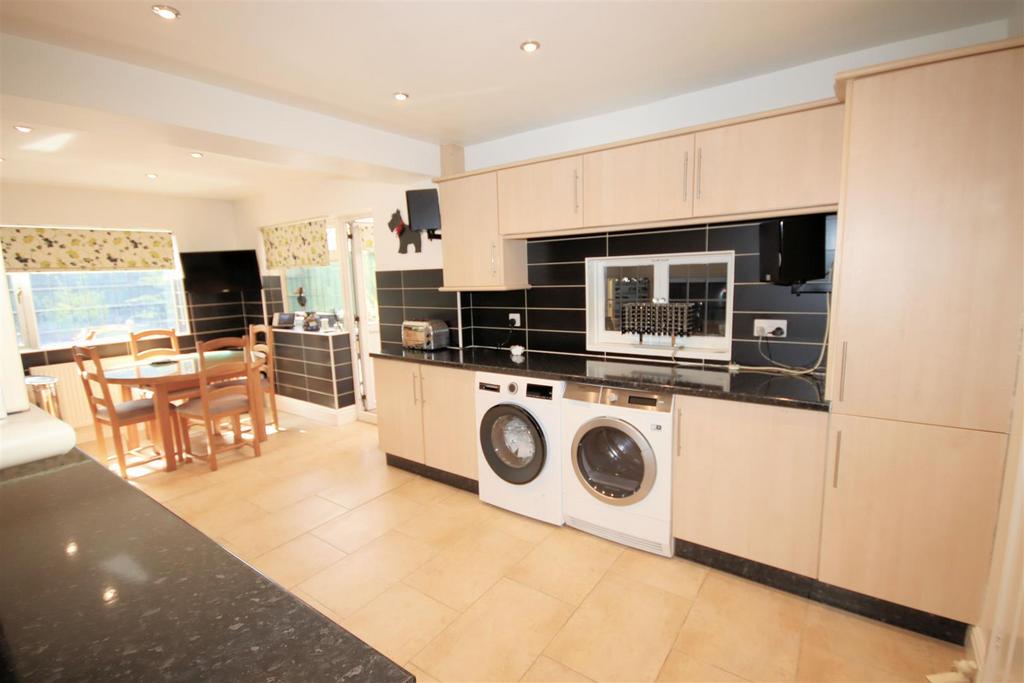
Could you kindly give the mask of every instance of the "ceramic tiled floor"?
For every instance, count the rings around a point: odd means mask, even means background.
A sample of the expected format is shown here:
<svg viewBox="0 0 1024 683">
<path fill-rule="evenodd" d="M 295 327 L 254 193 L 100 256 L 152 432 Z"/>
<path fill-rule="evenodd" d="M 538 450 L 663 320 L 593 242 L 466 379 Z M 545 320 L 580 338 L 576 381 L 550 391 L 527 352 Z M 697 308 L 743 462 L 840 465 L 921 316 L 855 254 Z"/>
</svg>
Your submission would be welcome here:
<svg viewBox="0 0 1024 683">
<path fill-rule="evenodd" d="M 202 463 L 190 463 L 172 474 L 159 471 L 157 465 L 132 468 L 133 483 L 247 562 L 426 681 L 847 681 L 924 681 L 924 674 L 946 670 L 962 653 L 959 648 L 821 605 L 682 560 L 662 558 L 636 551 L 566 528 L 554 528 L 480 503 L 475 496 L 386 466 L 372 425 L 327 426 L 283 414 L 282 429 L 265 444 L 263 457 L 255 460 L 247 449 L 220 457 L 220 470 L 212 474 Z"/>
</svg>

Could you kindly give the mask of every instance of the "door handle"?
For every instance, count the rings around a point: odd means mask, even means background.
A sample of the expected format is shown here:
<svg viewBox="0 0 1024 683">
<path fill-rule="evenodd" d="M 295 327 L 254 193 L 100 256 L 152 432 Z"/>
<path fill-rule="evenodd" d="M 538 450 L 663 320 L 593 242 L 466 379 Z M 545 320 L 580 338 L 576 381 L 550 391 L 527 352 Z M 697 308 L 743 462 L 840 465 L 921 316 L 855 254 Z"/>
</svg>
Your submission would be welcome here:
<svg viewBox="0 0 1024 683">
<path fill-rule="evenodd" d="M 684 166 L 683 185 L 683 189 L 682 198 L 684 202 L 688 200 L 688 169 L 689 165 L 688 150 L 684 152 Z"/>
<path fill-rule="evenodd" d="M 847 361 L 847 341 L 843 341 L 842 345 L 840 375 L 839 398 L 840 403 L 844 400 L 845 390 L 845 381 Z"/>
<path fill-rule="evenodd" d="M 493 240 L 490 244 L 490 255 L 491 271 L 492 275 L 496 275 L 496 244 Z"/>
<path fill-rule="evenodd" d="M 696 176 L 696 199 L 700 201 L 702 193 L 702 148 L 698 148 L 697 153 Z"/>
<path fill-rule="evenodd" d="M 421 406 L 426 404 L 425 395 L 423 379 L 422 374 L 420 374 L 419 379 L 419 401 Z M 416 378 L 416 375 L 414 375 L 414 382 Z"/>
<path fill-rule="evenodd" d="M 414 374 L 410 376 L 412 381 L 412 385 L 413 403 L 415 405 L 419 403 L 417 395 L 416 382 L 416 375 Z"/>
<path fill-rule="evenodd" d="M 578 213 L 580 204 L 579 197 L 579 173 L 578 169 L 574 169 L 574 213 Z"/>
<path fill-rule="evenodd" d="M 832 486 L 834 489 L 838 487 L 840 458 L 841 454 L 841 446 L 842 432 L 840 429 L 837 433 L 836 448 L 834 459 L 833 478 Z"/>
</svg>

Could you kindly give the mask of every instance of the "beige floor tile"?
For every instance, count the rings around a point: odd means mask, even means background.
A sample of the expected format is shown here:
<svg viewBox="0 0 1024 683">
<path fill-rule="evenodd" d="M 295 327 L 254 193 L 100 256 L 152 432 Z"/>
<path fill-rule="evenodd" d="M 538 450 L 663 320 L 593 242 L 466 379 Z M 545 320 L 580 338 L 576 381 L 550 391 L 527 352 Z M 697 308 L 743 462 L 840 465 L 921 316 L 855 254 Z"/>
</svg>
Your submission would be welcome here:
<svg viewBox="0 0 1024 683">
<path fill-rule="evenodd" d="M 621 576 L 625 578 L 642 582 L 691 600 L 695 599 L 708 572 L 707 568 L 680 558 L 668 558 L 633 549 L 626 549 L 609 568 L 609 573 Z"/>
<path fill-rule="evenodd" d="M 540 521 L 508 511 L 500 510 L 493 518 L 486 523 L 490 526 L 516 537 L 534 544 L 540 543 L 557 530 L 557 526 Z"/>
<path fill-rule="evenodd" d="M 873 666 L 870 661 L 846 658 L 822 648 L 811 646 L 802 646 L 800 652 L 796 680 L 802 683 L 921 683 L 925 681 L 924 674 L 908 677 Z"/>
<path fill-rule="evenodd" d="M 238 527 L 256 520 L 264 519 L 267 513 L 256 505 L 244 500 L 235 500 L 207 509 L 200 513 L 182 517 L 189 523 L 210 537 L 220 537 Z"/>
<path fill-rule="evenodd" d="M 443 550 L 435 557 L 406 578 L 405 582 L 445 604 L 458 610 L 465 610 L 501 578 L 507 571 L 527 554 L 532 547 L 530 543 L 488 527 L 482 527 L 470 533 L 467 537 Z"/>
<path fill-rule="evenodd" d="M 428 560 L 435 553 L 430 546 L 395 532 L 389 532 L 298 585 L 299 589 L 324 605 L 341 618 L 347 618 Z"/>
<path fill-rule="evenodd" d="M 280 546 L 254 559 L 251 563 L 256 569 L 285 588 L 290 588 L 320 572 L 344 557 L 345 553 L 325 542 L 307 533 Z"/>
<path fill-rule="evenodd" d="M 374 539 L 379 537 L 405 520 L 422 513 L 424 506 L 412 499 L 391 492 L 380 496 L 314 530 L 315 535 L 346 552 L 353 552 Z"/>
<path fill-rule="evenodd" d="M 393 490 L 396 494 L 404 496 L 424 505 L 436 502 L 452 496 L 457 491 L 453 487 L 421 477 L 416 476 Z"/>
<path fill-rule="evenodd" d="M 397 530 L 414 538 L 430 544 L 440 551 L 464 538 L 477 528 L 481 526 L 484 522 L 474 516 L 461 514 L 458 510 L 434 503 L 427 506 L 422 513 L 410 518 L 396 527 Z"/>
<path fill-rule="evenodd" d="M 849 676 L 868 675 L 871 670 L 881 670 L 905 679 L 921 679 L 925 674 L 948 670 L 954 660 L 964 658 L 963 648 L 826 606 L 814 604 L 810 606 L 804 631 L 801 664 L 805 677 L 809 675 L 832 676 L 831 680 L 851 680 Z"/>
<path fill-rule="evenodd" d="M 458 616 L 458 612 L 404 584 L 398 582 L 359 610 L 346 620 L 347 627 L 359 637 L 394 661 L 403 663 L 414 656 Z"/>
<path fill-rule="evenodd" d="M 347 508 L 353 509 L 409 481 L 414 475 L 395 468 L 385 466 L 377 469 L 353 472 L 350 479 L 319 492 L 320 496 Z"/>
<path fill-rule="evenodd" d="M 808 604 L 805 600 L 755 583 L 716 572 L 710 572 L 705 581 L 675 644 L 675 648 L 699 660 L 751 680 L 766 681 L 791 681 L 795 678 L 802 631 Z"/>
<path fill-rule="evenodd" d="M 546 655 L 595 680 L 612 681 L 652 681 L 656 678 L 691 605 L 690 601 L 657 588 L 616 575 L 606 575 L 593 589 L 545 651 Z"/>
<path fill-rule="evenodd" d="M 578 605 L 602 577 L 607 570 L 623 551 L 624 547 L 567 527 L 561 527 L 539 544 L 520 562 L 507 573 L 508 577 L 549 594 L 573 605 Z"/>
<path fill-rule="evenodd" d="M 440 683 L 437 679 L 410 662 L 407 662 L 401 665 L 408 671 L 414 675 L 417 683 Z"/>
<path fill-rule="evenodd" d="M 330 470 L 324 468 L 297 474 L 278 480 L 266 482 L 261 486 L 255 488 L 249 492 L 248 499 L 269 512 L 274 512 L 327 489 L 334 483 Z"/>
<path fill-rule="evenodd" d="M 679 651 L 673 650 L 669 654 L 657 678 L 658 682 L 677 683 L 742 683 L 744 679 L 718 668 L 695 659 Z"/>
<path fill-rule="evenodd" d="M 526 672 L 551 638 L 565 622 L 571 612 L 571 607 L 549 596 L 503 578 L 412 660 L 414 665 L 443 681 L 470 681 L 482 683 L 498 681 L 516 681 Z"/>
<path fill-rule="evenodd" d="M 592 680 L 560 663 L 541 654 L 526 673 L 520 680 L 526 683 L 585 683 Z"/>
<path fill-rule="evenodd" d="M 327 521 L 344 513 L 344 508 L 323 499 L 314 496 L 254 521 L 240 525 L 223 535 L 227 547 L 244 559 L 251 560 L 269 551 Z"/>
</svg>

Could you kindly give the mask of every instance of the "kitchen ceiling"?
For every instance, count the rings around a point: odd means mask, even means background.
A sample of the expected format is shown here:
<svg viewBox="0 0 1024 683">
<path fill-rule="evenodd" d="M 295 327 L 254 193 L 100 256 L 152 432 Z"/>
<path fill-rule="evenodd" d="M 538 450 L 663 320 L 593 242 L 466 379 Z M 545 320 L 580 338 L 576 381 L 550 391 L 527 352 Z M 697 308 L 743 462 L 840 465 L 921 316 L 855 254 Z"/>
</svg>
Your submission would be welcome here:
<svg viewBox="0 0 1024 683">
<path fill-rule="evenodd" d="M 149 1 L 4 1 L 0 6 L 0 30 L 152 68 L 435 142 L 476 143 L 528 129 L 615 110 L 876 45 L 1003 18 L 1014 12 L 1014 1 L 874 0 L 703 2 L 220 2 L 180 0 L 173 3 L 182 16 L 170 22 L 153 15 Z M 541 50 L 528 55 L 518 48 L 525 40 L 540 40 Z M 395 101 L 394 92 L 410 93 L 406 102 Z"/>
</svg>

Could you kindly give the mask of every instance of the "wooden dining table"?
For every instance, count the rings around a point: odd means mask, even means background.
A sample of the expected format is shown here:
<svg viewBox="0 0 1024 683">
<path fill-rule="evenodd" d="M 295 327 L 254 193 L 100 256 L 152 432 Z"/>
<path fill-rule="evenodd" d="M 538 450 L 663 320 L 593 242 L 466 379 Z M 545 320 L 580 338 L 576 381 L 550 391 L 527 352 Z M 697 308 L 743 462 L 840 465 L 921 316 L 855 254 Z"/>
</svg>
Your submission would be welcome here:
<svg viewBox="0 0 1024 683">
<path fill-rule="evenodd" d="M 104 376 L 108 383 L 121 386 L 127 395 L 133 387 L 152 391 L 161 450 L 168 471 L 174 471 L 177 466 L 174 455 L 175 449 L 171 419 L 170 394 L 199 388 L 199 361 L 197 353 L 186 353 L 148 361 L 139 361 L 132 364 L 113 368 L 104 368 Z M 252 376 L 247 378 L 250 383 L 250 396 L 254 398 L 251 415 L 255 437 L 262 442 L 267 439 L 264 418 L 262 390 L 258 383 L 258 368 L 266 361 L 260 354 L 254 354 Z M 215 370 L 216 365 L 243 362 L 242 350 L 220 350 L 207 352 L 204 356 L 208 367 Z M 238 378 L 224 375 L 224 379 Z"/>
</svg>

